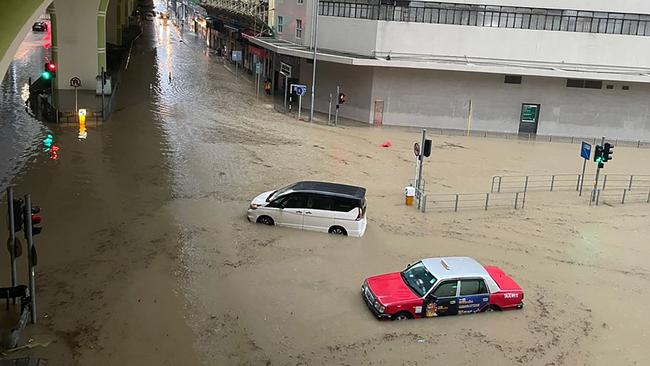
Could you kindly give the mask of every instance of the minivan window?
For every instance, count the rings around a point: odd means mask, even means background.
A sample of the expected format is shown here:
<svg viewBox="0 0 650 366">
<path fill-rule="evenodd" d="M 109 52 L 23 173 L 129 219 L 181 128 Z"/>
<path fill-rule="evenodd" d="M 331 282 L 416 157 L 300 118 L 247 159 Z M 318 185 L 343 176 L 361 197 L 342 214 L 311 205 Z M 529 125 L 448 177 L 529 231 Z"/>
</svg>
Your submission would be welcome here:
<svg viewBox="0 0 650 366">
<path fill-rule="evenodd" d="M 356 200 L 348 198 L 340 197 L 336 197 L 334 202 L 333 209 L 335 211 L 344 212 L 348 212 L 355 208 L 359 206 Z"/>
<path fill-rule="evenodd" d="M 305 195 L 299 194 L 292 194 L 285 200 L 283 202 L 282 206 L 285 208 L 306 208 L 307 198 Z"/>
<path fill-rule="evenodd" d="M 307 207 L 312 209 L 327 210 L 331 210 L 332 208 L 332 201 L 333 201 L 332 197 L 330 197 L 319 195 L 311 195 L 308 199 Z"/>
</svg>

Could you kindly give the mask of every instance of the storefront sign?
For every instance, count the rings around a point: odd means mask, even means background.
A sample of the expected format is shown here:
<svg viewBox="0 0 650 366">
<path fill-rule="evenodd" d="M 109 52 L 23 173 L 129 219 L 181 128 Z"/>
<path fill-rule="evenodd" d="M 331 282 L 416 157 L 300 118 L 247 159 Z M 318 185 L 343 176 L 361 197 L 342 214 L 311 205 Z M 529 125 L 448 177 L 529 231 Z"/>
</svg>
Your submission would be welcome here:
<svg viewBox="0 0 650 366">
<path fill-rule="evenodd" d="M 288 77 L 291 77 L 292 73 L 292 67 L 289 65 L 283 62 L 281 62 L 281 66 L 280 71 L 281 73 Z"/>
</svg>

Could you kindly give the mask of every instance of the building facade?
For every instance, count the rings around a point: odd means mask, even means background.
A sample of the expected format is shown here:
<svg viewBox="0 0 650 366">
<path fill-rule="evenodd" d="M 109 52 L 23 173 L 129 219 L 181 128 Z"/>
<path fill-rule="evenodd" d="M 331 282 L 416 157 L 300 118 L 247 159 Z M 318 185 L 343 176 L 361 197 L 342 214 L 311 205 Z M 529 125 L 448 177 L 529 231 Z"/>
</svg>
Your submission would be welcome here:
<svg viewBox="0 0 650 366">
<path fill-rule="evenodd" d="M 637 0 L 612 1 L 545 0 L 481 0 L 448 2 L 365 0 L 319 0 L 318 4 L 316 110 L 326 113 L 329 105 L 329 96 L 339 85 L 349 101 L 340 108 L 340 116 L 369 123 L 503 132 L 579 136 L 605 136 L 623 139 L 650 139 L 650 118 L 647 100 L 650 94 L 650 3 Z M 311 85 L 313 32 L 312 0 L 275 0 L 276 37 L 256 37 L 251 41 L 273 53 L 276 84 L 281 84 L 284 69 L 291 66 L 292 78 L 304 84 Z"/>
</svg>

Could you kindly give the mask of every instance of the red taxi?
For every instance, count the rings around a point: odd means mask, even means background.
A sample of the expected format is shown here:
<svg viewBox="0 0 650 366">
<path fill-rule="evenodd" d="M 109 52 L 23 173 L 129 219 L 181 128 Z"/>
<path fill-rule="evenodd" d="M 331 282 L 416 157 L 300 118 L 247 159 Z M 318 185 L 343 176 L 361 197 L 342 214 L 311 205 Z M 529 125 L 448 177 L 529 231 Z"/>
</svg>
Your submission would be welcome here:
<svg viewBox="0 0 650 366">
<path fill-rule="evenodd" d="M 363 298 L 367 305 L 378 317 L 396 320 L 474 313 L 490 310 L 522 309 L 524 295 L 520 286 L 500 268 L 493 266 L 483 266 L 474 259 L 465 257 L 424 258 L 408 266 L 404 271 L 384 274 L 367 278 L 361 288 Z"/>
</svg>

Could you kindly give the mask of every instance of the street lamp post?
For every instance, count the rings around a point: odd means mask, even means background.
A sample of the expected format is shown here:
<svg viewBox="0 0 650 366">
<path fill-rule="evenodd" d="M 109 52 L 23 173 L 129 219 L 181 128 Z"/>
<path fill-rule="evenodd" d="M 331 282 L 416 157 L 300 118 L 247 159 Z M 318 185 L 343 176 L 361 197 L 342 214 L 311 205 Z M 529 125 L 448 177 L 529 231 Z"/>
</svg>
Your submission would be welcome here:
<svg viewBox="0 0 650 366">
<path fill-rule="evenodd" d="M 316 57 L 317 53 L 317 42 L 318 20 L 318 0 L 313 0 L 312 21 L 314 25 L 313 40 L 313 65 L 312 74 L 311 97 L 310 118 L 310 122 L 313 121 L 314 113 L 315 94 L 316 74 L 316 67 L 317 61 Z"/>
</svg>

